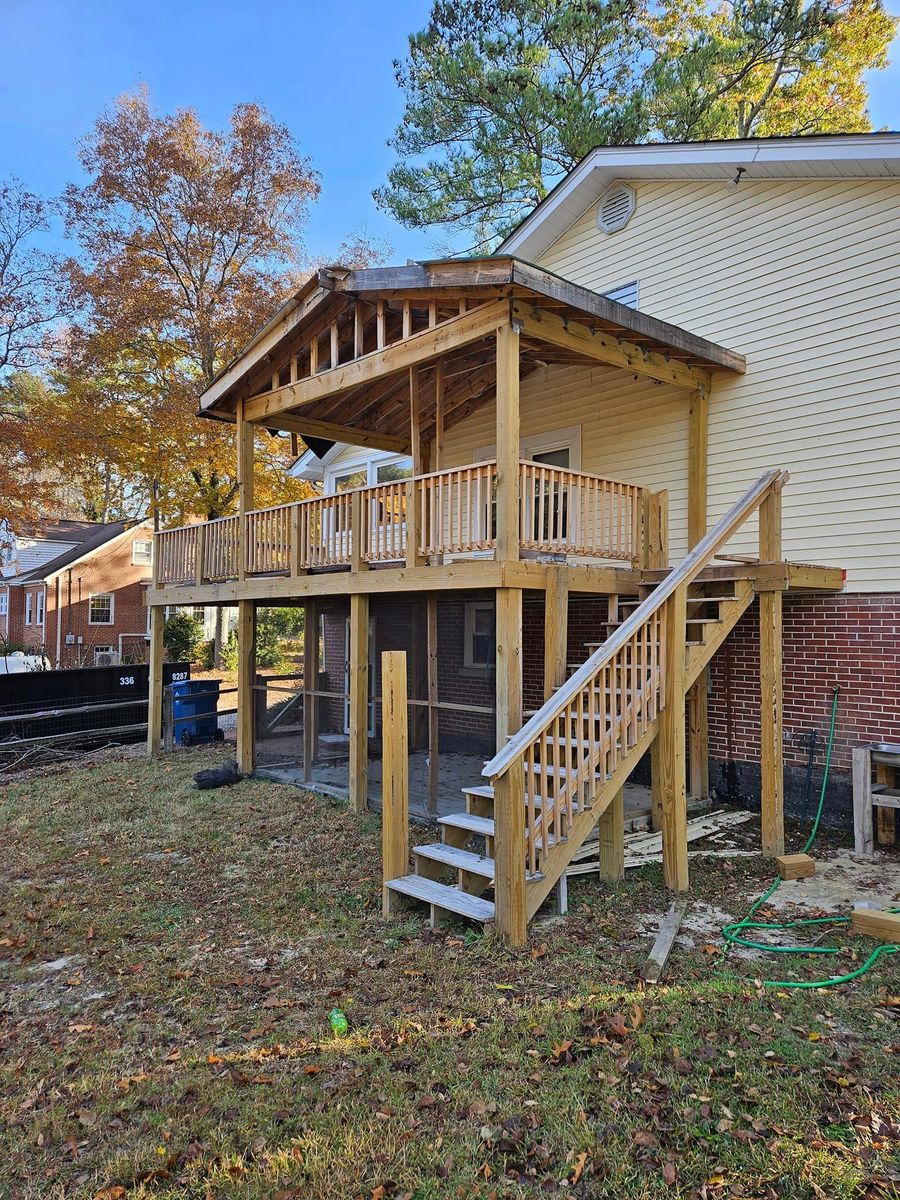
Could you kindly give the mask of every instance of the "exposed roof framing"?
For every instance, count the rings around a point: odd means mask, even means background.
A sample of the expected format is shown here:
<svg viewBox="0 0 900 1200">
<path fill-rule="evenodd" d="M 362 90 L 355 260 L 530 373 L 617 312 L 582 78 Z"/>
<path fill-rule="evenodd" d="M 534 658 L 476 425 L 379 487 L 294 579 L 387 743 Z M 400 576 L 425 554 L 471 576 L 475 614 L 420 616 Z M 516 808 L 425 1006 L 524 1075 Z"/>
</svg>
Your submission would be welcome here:
<svg viewBox="0 0 900 1200">
<path fill-rule="evenodd" d="M 545 363 L 607 364 L 686 388 L 706 388 L 711 368 L 743 373 L 743 356 L 511 257 L 466 260 L 448 260 L 365 270 L 327 269 L 310 279 L 202 395 L 201 412 L 212 417 L 232 421 L 239 404 L 245 418 L 270 428 L 388 450 L 405 450 L 410 443 L 409 370 L 418 371 L 422 433 L 426 440 L 435 423 L 434 363 L 442 361 L 444 425 L 450 427 L 494 395 L 495 333 L 511 320 L 520 333 L 522 375 Z"/>
</svg>

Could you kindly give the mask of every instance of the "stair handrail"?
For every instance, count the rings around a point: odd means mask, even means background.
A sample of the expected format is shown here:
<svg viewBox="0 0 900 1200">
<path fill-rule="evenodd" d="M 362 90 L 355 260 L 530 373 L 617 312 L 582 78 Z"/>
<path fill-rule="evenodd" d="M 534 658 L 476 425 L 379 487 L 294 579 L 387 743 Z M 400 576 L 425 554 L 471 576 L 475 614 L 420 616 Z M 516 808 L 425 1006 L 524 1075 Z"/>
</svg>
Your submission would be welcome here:
<svg viewBox="0 0 900 1200">
<path fill-rule="evenodd" d="M 781 489 L 789 478 L 788 471 L 774 467 L 762 476 L 725 514 L 682 560 L 665 577 L 654 590 L 614 632 L 543 705 L 483 768 L 482 775 L 492 780 L 501 777 L 591 681 L 599 669 L 606 665 L 642 626 L 653 613 L 661 607 L 680 586 L 689 584 L 733 534 L 760 506 L 770 493 Z"/>
</svg>

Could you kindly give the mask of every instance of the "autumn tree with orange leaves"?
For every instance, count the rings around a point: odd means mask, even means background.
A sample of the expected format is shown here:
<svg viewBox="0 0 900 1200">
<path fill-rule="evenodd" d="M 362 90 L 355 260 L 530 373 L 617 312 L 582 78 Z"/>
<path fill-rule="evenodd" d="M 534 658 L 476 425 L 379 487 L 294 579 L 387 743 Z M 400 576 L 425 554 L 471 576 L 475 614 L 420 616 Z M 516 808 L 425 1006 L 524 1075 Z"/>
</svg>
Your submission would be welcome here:
<svg viewBox="0 0 900 1200">
<path fill-rule="evenodd" d="M 109 112 L 102 114 L 80 148 L 80 160 L 89 180 L 85 186 L 70 185 L 63 196 L 67 232 L 77 240 L 82 254 L 67 265 L 75 313 L 63 364 L 60 415 L 79 436 L 72 441 L 77 453 L 90 457 L 92 441 L 146 500 L 145 510 L 155 519 L 216 518 L 232 509 L 236 494 L 236 458 L 231 427 L 196 416 L 198 395 L 296 285 L 306 211 L 319 192 L 318 176 L 299 153 L 288 130 L 255 104 L 237 105 L 224 132 L 208 131 L 189 108 L 167 115 L 153 112 L 145 89 L 120 98 Z M 306 486 L 285 476 L 288 442 L 259 433 L 260 501 L 297 498 Z"/>
</svg>

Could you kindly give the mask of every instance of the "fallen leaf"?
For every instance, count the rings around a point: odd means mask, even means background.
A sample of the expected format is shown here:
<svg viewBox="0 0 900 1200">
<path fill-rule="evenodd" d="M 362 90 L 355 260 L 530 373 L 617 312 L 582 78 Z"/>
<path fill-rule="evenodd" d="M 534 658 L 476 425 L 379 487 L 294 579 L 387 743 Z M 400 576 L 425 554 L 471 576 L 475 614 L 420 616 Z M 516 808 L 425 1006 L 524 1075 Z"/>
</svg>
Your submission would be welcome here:
<svg viewBox="0 0 900 1200">
<path fill-rule="evenodd" d="M 575 1161 L 572 1174 L 570 1178 L 570 1183 L 574 1185 L 578 1183 L 583 1173 L 587 1158 L 587 1152 L 582 1152 L 577 1157 Z"/>
<path fill-rule="evenodd" d="M 677 1173 L 674 1164 L 670 1163 L 665 1163 L 662 1169 L 663 1181 L 670 1187 L 675 1185 L 677 1178 Z"/>
<path fill-rule="evenodd" d="M 126 1190 L 124 1186 L 118 1185 L 110 1185 L 103 1188 L 95 1194 L 94 1200 L 119 1200 L 126 1195 Z"/>
</svg>

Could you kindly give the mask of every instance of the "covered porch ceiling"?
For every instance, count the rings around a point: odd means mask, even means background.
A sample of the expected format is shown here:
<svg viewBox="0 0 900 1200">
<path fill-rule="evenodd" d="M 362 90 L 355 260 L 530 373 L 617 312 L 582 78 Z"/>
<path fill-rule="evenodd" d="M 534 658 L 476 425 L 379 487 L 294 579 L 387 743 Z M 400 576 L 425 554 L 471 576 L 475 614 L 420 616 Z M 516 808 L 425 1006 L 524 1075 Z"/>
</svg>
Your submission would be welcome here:
<svg viewBox="0 0 900 1200">
<path fill-rule="evenodd" d="M 417 439 L 427 443 L 494 397 L 496 386 L 496 332 L 510 322 L 518 334 L 520 378 L 547 364 L 609 365 L 694 391 L 709 389 L 710 371 L 744 372 L 744 356 L 509 256 L 467 260 L 446 260 L 367 270 L 325 269 L 312 276 L 205 391 L 199 404 L 202 415 L 232 422 L 239 416 L 268 429 L 298 434 L 319 454 L 336 441 L 408 453 L 413 441 L 413 411 L 418 425 Z"/>
</svg>

